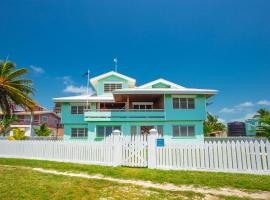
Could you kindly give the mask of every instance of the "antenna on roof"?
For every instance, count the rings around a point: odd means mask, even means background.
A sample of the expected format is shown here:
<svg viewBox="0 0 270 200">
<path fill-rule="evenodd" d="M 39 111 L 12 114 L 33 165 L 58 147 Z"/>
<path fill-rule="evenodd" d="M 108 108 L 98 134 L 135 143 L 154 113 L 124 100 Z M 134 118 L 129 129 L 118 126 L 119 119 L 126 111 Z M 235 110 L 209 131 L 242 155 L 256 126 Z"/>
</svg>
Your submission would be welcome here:
<svg viewBox="0 0 270 200">
<path fill-rule="evenodd" d="M 87 99 L 87 110 L 88 108 L 88 103 L 89 105 L 88 99 L 89 93 L 90 79 L 90 71 L 88 68 L 88 71 L 81 76 L 86 77 L 87 77 L 87 89 L 86 87 L 87 91 L 86 89 Z"/>
<path fill-rule="evenodd" d="M 118 62 L 118 61 L 116 57 L 113 59 L 113 61 L 115 65 L 115 72 L 117 72 L 117 70 L 118 64 L 117 66 Z"/>
</svg>

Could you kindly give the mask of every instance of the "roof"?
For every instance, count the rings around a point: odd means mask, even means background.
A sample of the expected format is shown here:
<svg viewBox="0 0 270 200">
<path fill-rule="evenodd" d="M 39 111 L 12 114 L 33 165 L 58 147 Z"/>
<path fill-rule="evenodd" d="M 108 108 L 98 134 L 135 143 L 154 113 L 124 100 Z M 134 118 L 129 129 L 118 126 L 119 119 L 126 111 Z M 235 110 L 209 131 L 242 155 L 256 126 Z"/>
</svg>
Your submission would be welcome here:
<svg viewBox="0 0 270 200">
<path fill-rule="evenodd" d="M 136 80 L 132 78 L 127 76 L 114 71 L 110 71 L 110 72 L 105 73 L 95 77 L 91 78 L 90 81 L 93 86 L 96 87 L 98 80 L 102 79 L 109 76 L 113 75 L 124 79 L 127 80 L 130 87 L 134 87 L 136 82 Z"/>
<path fill-rule="evenodd" d="M 113 91 L 113 94 L 191 94 L 202 94 L 207 95 L 207 97 L 213 96 L 214 95 L 218 93 L 218 91 L 217 90 L 207 89 L 186 88 L 175 89 L 169 88 L 128 88 L 126 89 L 121 89 Z"/>
<path fill-rule="evenodd" d="M 182 86 L 169 81 L 161 78 L 156 80 L 155 80 L 151 82 L 145 84 L 138 87 L 136 88 L 146 88 L 159 83 L 162 83 L 166 85 L 169 85 L 175 88 L 179 89 L 183 89 L 186 88 Z"/>
<path fill-rule="evenodd" d="M 53 98 L 54 103 L 55 102 L 86 102 L 88 99 L 88 102 L 110 102 L 114 101 L 114 100 L 113 96 L 98 96 L 84 95 L 80 95 L 78 96 L 71 96 L 67 97 Z"/>
<path fill-rule="evenodd" d="M 34 115 L 47 114 L 51 114 L 57 117 L 58 118 L 59 118 L 61 117 L 54 112 L 55 111 L 48 110 L 44 110 L 42 111 L 32 111 L 34 112 L 26 111 L 16 111 L 12 114 L 17 115 L 28 115 L 32 114 Z M 4 115 L 3 114 L 0 110 L 0 115 Z"/>
</svg>

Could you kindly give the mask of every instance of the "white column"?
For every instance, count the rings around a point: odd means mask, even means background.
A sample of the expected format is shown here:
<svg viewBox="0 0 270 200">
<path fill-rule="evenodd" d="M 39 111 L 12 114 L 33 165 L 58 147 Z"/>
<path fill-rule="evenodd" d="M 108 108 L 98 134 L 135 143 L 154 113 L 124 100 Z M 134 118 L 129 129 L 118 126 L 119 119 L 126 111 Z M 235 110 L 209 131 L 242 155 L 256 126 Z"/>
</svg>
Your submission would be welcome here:
<svg viewBox="0 0 270 200">
<path fill-rule="evenodd" d="M 148 168 L 156 168 L 156 140 L 158 137 L 158 133 L 156 129 L 152 129 L 151 128 L 150 133 L 148 137 Z"/>
<path fill-rule="evenodd" d="M 113 154 L 114 158 L 114 164 L 112 165 L 116 166 L 120 166 L 122 162 L 122 148 L 121 131 L 119 130 L 115 130 L 112 132 L 113 138 L 113 142 L 114 150 Z"/>
</svg>

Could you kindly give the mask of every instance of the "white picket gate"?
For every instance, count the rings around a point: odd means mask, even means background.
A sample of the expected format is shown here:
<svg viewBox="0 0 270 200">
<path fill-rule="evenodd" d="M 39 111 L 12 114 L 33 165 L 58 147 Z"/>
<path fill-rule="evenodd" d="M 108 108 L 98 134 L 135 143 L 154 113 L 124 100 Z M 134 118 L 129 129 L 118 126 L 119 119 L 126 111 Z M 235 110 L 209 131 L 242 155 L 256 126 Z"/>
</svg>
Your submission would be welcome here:
<svg viewBox="0 0 270 200">
<path fill-rule="evenodd" d="M 120 163 L 124 166 L 137 167 L 147 167 L 148 165 L 148 154 L 147 137 L 145 136 L 135 136 L 131 137 L 123 137 L 122 140 L 122 163 Z"/>
<path fill-rule="evenodd" d="M 155 131 L 147 137 L 138 137 L 122 136 L 114 134 L 99 142 L 81 141 L 36 141 L 14 141 L 0 140 L 0 157 L 21 158 L 39 159 L 48 160 L 81 163 L 116 166 L 143 167 L 158 169 L 189 170 L 219 171 L 226 172 L 234 172 L 264 174 L 270 174 L 270 142 L 246 141 L 236 142 L 232 141 L 220 142 L 208 142 L 193 144 L 186 144 L 182 142 L 177 142 L 164 138 L 165 147 L 157 147 L 157 135 Z"/>
</svg>

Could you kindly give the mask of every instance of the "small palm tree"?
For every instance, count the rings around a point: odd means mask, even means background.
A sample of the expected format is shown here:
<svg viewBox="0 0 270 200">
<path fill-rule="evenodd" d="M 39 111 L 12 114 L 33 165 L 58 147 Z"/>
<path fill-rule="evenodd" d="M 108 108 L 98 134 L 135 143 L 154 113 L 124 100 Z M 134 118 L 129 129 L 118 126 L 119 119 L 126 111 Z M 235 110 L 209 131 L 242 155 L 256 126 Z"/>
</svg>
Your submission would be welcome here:
<svg viewBox="0 0 270 200">
<path fill-rule="evenodd" d="M 256 128 L 256 134 L 257 136 L 266 137 L 270 140 L 270 111 L 269 111 L 265 109 L 261 109 L 257 111 L 257 114 L 253 117 L 256 118 L 259 120 L 259 123 L 257 127 Z"/>
<path fill-rule="evenodd" d="M 0 61 L 0 107 L 5 116 L 11 116 L 13 111 L 14 106 L 12 105 L 16 105 L 21 107 L 27 110 L 27 109 L 31 111 L 36 104 L 30 96 L 30 95 L 34 93 L 34 90 L 32 86 L 32 81 L 23 77 L 23 76 L 27 75 L 28 71 L 26 68 L 16 69 L 15 64 L 12 62 L 8 61 L 2 62 L 4 61 Z"/>
<path fill-rule="evenodd" d="M 11 127 L 10 126 L 12 123 L 17 121 L 17 119 L 14 115 L 12 116 L 5 116 L 1 122 L 0 120 L 0 134 L 3 134 L 4 136 L 8 134 L 11 130 Z"/>
<path fill-rule="evenodd" d="M 52 132 L 52 130 L 46 125 L 48 124 L 43 124 L 39 127 L 34 129 L 37 136 L 49 136 Z"/>
<path fill-rule="evenodd" d="M 207 113 L 207 118 L 205 122 L 204 123 L 204 132 L 205 136 L 207 136 L 211 133 L 218 131 L 224 131 L 226 128 L 224 124 L 218 121 L 218 117 L 210 114 L 211 113 Z"/>
</svg>

